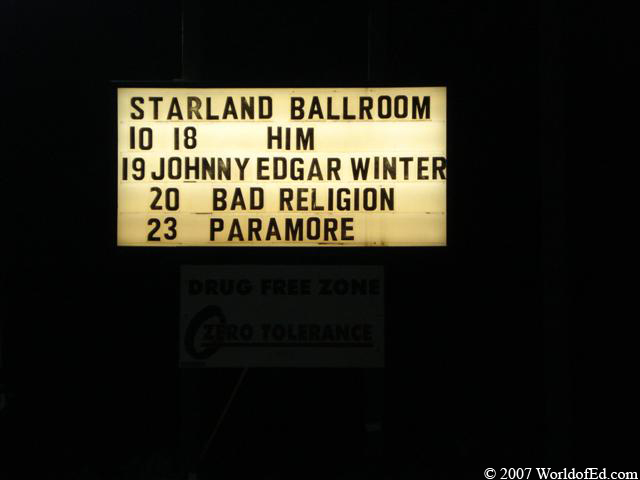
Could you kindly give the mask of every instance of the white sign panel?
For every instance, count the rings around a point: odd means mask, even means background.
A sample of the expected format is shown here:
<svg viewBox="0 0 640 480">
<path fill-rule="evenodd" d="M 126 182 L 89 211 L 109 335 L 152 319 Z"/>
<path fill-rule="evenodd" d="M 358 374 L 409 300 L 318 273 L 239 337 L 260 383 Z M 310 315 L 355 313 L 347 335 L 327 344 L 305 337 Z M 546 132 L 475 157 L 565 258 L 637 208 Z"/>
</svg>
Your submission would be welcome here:
<svg viewBox="0 0 640 480">
<path fill-rule="evenodd" d="M 118 246 L 446 246 L 446 89 L 442 87 L 409 88 L 218 89 L 200 88 L 118 88 Z"/>
<path fill-rule="evenodd" d="M 183 266 L 181 272 L 180 362 L 183 367 L 384 367 L 384 287 L 382 266 L 311 266 Z"/>
</svg>

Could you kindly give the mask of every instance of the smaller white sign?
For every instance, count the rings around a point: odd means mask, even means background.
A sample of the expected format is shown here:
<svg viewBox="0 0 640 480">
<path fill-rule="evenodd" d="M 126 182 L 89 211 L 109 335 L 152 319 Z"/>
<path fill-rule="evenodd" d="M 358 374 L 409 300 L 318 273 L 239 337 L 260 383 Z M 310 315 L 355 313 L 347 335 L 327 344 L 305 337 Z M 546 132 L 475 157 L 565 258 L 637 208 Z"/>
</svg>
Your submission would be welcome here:
<svg viewBox="0 0 640 480">
<path fill-rule="evenodd" d="M 180 365 L 184 367 L 384 367 L 384 295 L 383 268 L 378 266 L 241 266 L 182 266 L 181 273 Z"/>
</svg>

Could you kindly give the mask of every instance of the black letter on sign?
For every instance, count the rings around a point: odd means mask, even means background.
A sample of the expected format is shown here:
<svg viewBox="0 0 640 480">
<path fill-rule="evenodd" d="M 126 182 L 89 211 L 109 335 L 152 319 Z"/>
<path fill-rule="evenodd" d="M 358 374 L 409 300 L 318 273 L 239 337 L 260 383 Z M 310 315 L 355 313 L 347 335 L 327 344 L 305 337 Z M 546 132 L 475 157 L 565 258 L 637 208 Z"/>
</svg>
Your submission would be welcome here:
<svg viewBox="0 0 640 480">
<path fill-rule="evenodd" d="M 412 96 L 413 114 L 413 119 L 430 119 L 430 97 L 426 96 L 422 97 L 422 102 L 420 102 L 420 97 L 416 96 Z"/>
<path fill-rule="evenodd" d="M 304 116 L 304 109 L 303 111 L 304 103 L 304 99 L 301 97 L 291 97 L 291 120 L 301 120 Z"/>
<path fill-rule="evenodd" d="M 438 175 L 442 179 L 446 179 L 446 175 L 445 171 L 446 167 L 446 157 L 433 157 L 433 180 L 438 179 Z"/>
<path fill-rule="evenodd" d="M 266 119 L 271 118 L 272 114 L 272 98 L 269 96 L 259 96 L 259 119 Z M 266 109 L 264 105 L 265 105 L 266 103 Z"/>
<path fill-rule="evenodd" d="M 213 241 L 215 240 L 215 233 L 217 232 L 221 232 L 223 229 L 224 224 L 222 219 L 216 218 L 211 218 L 210 223 L 210 240 Z"/>
<path fill-rule="evenodd" d="M 143 119 L 144 117 L 144 111 L 135 103 L 144 103 L 144 99 L 141 97 L 132 97 L 131 100 L 131 106 L 138 112 L 137 114 L 133 112 L 131 114 L 131 118 L 134 119 Z"/>
</svg>

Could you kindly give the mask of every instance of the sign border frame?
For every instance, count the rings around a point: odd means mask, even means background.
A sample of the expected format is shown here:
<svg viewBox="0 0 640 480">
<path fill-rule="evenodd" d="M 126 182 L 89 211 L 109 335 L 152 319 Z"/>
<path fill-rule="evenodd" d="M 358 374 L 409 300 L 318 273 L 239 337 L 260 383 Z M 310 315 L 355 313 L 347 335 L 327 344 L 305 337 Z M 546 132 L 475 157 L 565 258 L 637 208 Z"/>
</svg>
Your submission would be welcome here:
<svg viewBox="0 0 640 480">
<path fill-rule="evenodd" d="M 400 251 L 408 252 L 423 251 L 448 251 L 452 250 L 451 221 L 457 217 L 451 215 L 453 203 L 451 172 L 449 160 L 451 156 L 451 84 L 444 82 L 421 82 L 411 81 L 403 82 L 353 81 L 329 82 L 275 81 L 271 82 L 259 81 L 230 82 L 175 80 L 112 80 L 109 85 L 111 131 L 110 176 L 111 193 L 109 204 L 111 215 L 109 226 L 109 240 L 116 251 L 176 251 L 189 252 L 189 256 L 204 257 L 204 252 L 252 251 L 259 252 L 278 250 L 284 252 L 295 250 L 301 253 L 323 251 L 343 251 L 352 252 L 362 250 L 373 252 Z M 153 245 L 138 246 L 117 244 L 118 202 L 118 122 L 117 101 L 119 88 L 227 88 L 231 89 L 250 88 L 404 88 L 420 87 L 444 87 L 446 91 L 446 131 L 447 167 L 445 245 L 412 246 L 363 246 L 359 245 L 321 246 L 242 246 L 234 247 L 217 245 L 207 246 L 191 246 L 183 245 L 172 247 Z"/>
</svg>

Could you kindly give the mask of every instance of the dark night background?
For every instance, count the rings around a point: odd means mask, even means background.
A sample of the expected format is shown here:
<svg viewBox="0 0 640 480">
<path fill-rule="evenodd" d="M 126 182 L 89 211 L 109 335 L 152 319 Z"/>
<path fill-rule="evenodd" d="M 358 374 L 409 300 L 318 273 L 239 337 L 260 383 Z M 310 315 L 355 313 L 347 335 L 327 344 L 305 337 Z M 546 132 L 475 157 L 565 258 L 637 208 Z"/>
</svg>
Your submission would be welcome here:
<svg viewBox="0 0 640 480">
<path fill-rule="evenodd" d="M 633 468 L 638 456 L 637 340 L 631 334 L 636 312 L 626 307 L 635 282 L 624 288 L 617 270 L 633 270 L 623 250 L 635 218 L 622 213 L 632 191 L 622 182 L 632 158 L 626 144 L 633 135 L 628 76 L 633 56 L 633 17 L 610 2 L 501 1 L 453 2 L 202 2 L 200 32 L 190 25 L 186 57 L 181 46 L 181 4 L 138 0 L 99 2 L 13 0 L 2 2 L 3 129 L 3 237 L 0 388 L 0 478 L 185 478 L 189 470 L 214 478 L 482 478 L 485 467 L 584 467 Z M 174 80 L 186 74 L 221 86 L 254 85 L 447 85 L 449 108 L 449 247 L 430 249 L 119 249 L 115 247 L 115 181 L 113 80 Z M 238 378 L 240 370 L 178 370 L 178 273 L 181 264 L 317 264 L 384 264 L 386 273 L 387 354 L 385 371 L 338 369 L 250 369 L 212 447 L 200 463 L 196 460 Z M 382 414 L 383 433 L 366 433 L 364 424 Z"/>
</svg>

